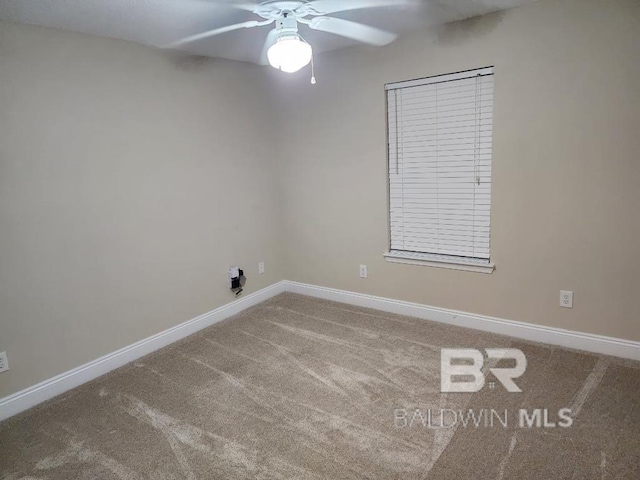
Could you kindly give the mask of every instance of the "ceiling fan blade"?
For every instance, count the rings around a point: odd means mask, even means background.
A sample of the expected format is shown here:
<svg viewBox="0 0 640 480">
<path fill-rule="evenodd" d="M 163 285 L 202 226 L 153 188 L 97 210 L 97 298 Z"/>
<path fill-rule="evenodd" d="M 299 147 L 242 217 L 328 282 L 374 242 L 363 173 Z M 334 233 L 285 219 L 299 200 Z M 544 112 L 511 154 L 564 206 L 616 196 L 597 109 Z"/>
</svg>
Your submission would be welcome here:
<svg viewBox="0 0 640 480">
<path fill-rule="evenodd" d="M 272 29 L 268 34 L 265 41 L 262 51 L 260 59 L 260 65 L 267 65 L 269 64 L 267 56 L 268 48 L 276 42 L 278 36 L 278 32 L 276 29 Z"/>
<path fill-rule="evenodd" d="M 348 1 L 340 0 L 314 0 L 302 7 L 312 15 L 324 15 L 343 11 L 367 8 L 384 7 L 405 5 L 415 3 L 415 0 L 352 0 Z"/>
<path fill-rule="evenodd" d="M 223 3 L 224 6 L 229 6 L 227 7 L 235 8 L 252 12 L 259 6 L 259 3 L 239 2 L 230 2 L 226 3 Z"/>
<path fill-rule="evenodd" d="M 220 34 L 243 28 L 250 28 L 258 26 L 263 23 L 253 20 L 237 24 L 231 25 L 223 27 L 187 37 L 167 45 L 163 48 L 174 48 Z"/>
<path fill-rule="evenodd" d="M 397 38 L 396 34 L 358 23 L 342 19 L 330 17 L 315 17 L 309 21 L 308 25 L 312 29 L 331 33 L 374 45 L 381 46 L 391 43 Z"/>
</svg>

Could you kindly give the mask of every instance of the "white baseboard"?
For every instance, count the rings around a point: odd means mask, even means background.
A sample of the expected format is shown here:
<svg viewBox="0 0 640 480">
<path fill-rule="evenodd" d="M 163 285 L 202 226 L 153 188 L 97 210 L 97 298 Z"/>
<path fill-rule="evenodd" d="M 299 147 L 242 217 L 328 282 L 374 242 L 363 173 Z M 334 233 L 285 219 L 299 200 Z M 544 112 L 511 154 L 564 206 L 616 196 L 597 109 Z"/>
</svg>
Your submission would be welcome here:
<svg viewBox="0 0 640 480">
<path fill-rule="evenodd" d="M 285 291 L 286 281 L 282 281 L 241 298 L 183 323 L 68 371 L 4 398 L 0 399 L 0 421 L 21 412 L 124 365 L 227 318 Z"/>
<path fill-rule="evenodd" d="M 640 342 L 565 330 L 430 306 L 330 288 L 284 280 L 176 326 L 49 379 L 0 400 L 0 421 L 19 413 L 172 343 L 240 312 L 285 291 L 398 314 L 405 315 L 452 325 L 490 332 L 527 340 L 635 360 L 640 360 Z"/>
<path fill-rule="evenodd" d="M 464 312 L 347 291 L 295 282 L 287 281 L 285 287 L 286 291 L 397 314 L 410 316 L 442 323 L 505 335 L 525 340 L 635 360 L 640 360 L 640 342 L 573 331 Z"/>
</svg>

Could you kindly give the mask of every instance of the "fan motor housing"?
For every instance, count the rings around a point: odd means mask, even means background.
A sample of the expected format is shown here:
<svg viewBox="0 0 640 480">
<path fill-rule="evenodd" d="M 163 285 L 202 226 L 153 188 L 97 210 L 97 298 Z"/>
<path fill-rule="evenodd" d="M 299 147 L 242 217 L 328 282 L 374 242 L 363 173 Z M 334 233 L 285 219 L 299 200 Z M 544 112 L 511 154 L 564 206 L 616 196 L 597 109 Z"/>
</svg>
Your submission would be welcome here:
<svg viewBox="0 0 640 480">
<path fill-rule="evenodd" d="M 276 20 L 275 25 L 277 31 L 296 33 L 298 29 L 297 26 L 297 21 L 295 15 L 290 11 L 285 11 L 281 17 Z"/>
<path fill-rule="evenodd" d="M 308 2 L 304 1 L 291 1 L 273 0 L 275 1 L 262 2 L 253 12 L 265 18 L 281 17 L 286 12 L 294 12 Z"/>
</svg>

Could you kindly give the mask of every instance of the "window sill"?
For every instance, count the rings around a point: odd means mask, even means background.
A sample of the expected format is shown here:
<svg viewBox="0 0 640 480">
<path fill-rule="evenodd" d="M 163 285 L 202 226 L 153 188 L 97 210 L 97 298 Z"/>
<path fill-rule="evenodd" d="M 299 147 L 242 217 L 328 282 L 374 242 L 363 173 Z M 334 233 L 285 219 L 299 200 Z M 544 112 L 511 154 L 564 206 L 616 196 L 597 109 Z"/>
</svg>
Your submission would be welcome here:
<svg viewBox="0 0 640 480">
<path fill-rule="evenodd" d="M 457 258 L 450 259 L 439 255 L 395 251 L 383 253 L 383 255 L 388 262 L 405 264 L 426 266 L 474 272 L 481 273 L 490 274 L 494 271 L 495 267 L 493 263 L 477 261 L 471 259 Z"/>
</svg>

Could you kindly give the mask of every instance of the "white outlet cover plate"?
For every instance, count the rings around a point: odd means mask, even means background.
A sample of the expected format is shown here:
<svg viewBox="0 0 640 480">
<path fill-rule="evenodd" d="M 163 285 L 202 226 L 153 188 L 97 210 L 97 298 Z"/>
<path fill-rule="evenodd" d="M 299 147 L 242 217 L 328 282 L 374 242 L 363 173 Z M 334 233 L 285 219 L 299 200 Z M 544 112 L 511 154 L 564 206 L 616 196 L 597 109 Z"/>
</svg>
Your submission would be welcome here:
<svg viewBox="0 0 640 480">
<path fill-rule="evenodd" d="M 360 277 L 363 278 L 367 278 L 368 273 L 367 270 L 367 266 L 365 265 L 360 265 Z"/>
<path fill-rule="evenodd" d="M 560 306 L 566 308 L 572 308 L 573 306 L 573 291 L 562 291 L 561 289 L 560 294 Z"/>
<path fill-rule="evenodd" d="M 258 273 L 260 274 L 264 274 L 265 270 L 265 267 L 264 262 L 259 262 L 258 267 Z"/>
<path fill-rule="evenodd" d="M 0 352 L 0 373 L 9 370 L 8 360 L 6 352 Z"/>
</svg>

